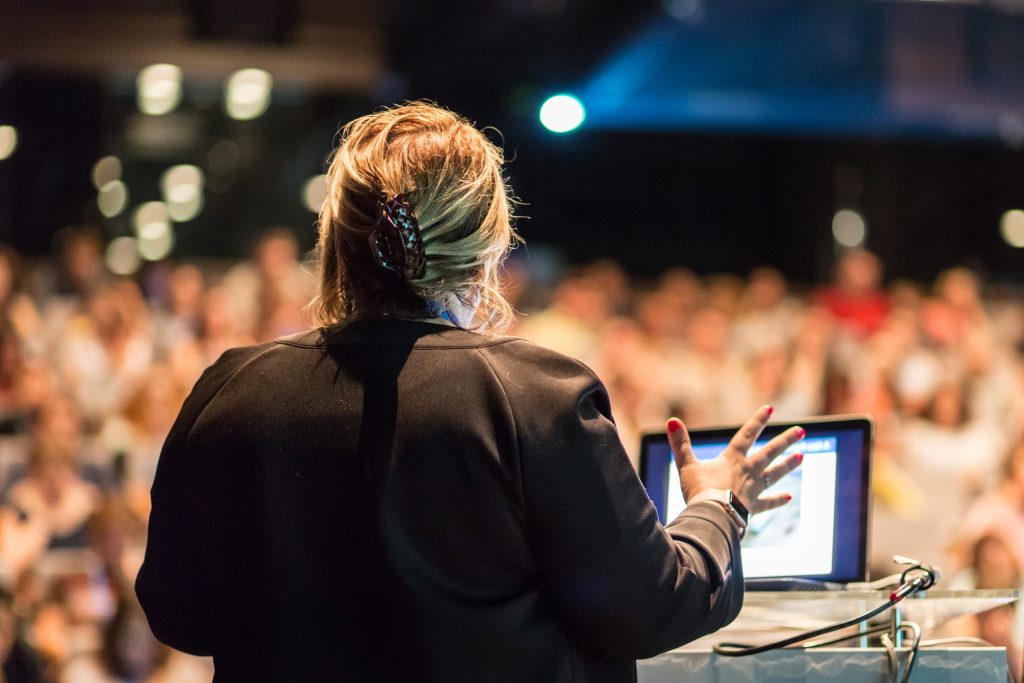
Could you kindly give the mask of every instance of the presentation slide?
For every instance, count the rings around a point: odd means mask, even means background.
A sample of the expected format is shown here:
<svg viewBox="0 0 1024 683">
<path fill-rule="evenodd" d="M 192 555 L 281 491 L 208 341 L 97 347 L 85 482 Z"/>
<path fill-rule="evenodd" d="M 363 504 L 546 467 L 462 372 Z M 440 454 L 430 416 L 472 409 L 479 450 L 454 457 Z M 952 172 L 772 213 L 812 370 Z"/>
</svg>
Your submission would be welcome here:
<svg viewBox="0 0 1024 683">
<path fill-rule="evenodd" d="M 832 571 L 837 466 L 836 437 L 809 438 L 791 447 L 780 459 L 793 452 L 803 452 L 805 456 L 803 465 L 773 484 L 763 495 L 787 492 L 794 497 L 787 505 L 752 516 L 747 532 L 741 544 L 745 578 L 761 578 L 827 574 Z M 670 465 L 667 512 L 669 520 L 673 519 L 685 508 L 676 468 Z M 697 459 L 711 459 L 725 449 L 726 443 L 714 444 L 695 444 L 693 449 Z M 765 442 L 758 442 L 752 450 L 762 447 Z"/>
</svg>

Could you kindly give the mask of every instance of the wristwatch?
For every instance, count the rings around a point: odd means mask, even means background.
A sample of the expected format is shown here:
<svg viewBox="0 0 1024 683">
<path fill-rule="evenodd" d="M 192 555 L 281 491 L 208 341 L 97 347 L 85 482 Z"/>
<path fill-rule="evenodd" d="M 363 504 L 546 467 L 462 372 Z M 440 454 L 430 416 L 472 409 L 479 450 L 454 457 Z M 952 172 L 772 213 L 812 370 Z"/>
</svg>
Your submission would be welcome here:
<svg viewBox="0 0 1024 683">
<path fill-rule="evenodd" d="M 691 497 L 687 504 L 705 501 L 714 501 L 722 505 L 739 528 L 741 539 L 744 535 L 748 525 L 749 511 L 746 507 L 731 490 L 721 489 L 706 489 Z"/>
</svg>

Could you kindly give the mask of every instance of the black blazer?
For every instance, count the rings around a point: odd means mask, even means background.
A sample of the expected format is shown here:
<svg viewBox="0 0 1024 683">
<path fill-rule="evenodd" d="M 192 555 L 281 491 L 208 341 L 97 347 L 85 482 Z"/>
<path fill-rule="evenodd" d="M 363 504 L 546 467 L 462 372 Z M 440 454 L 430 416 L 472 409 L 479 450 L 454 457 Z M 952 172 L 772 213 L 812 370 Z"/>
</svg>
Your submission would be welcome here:
<svg viewBox="0 0 1024 683">
<path fill-rule="evenodd" d="M 153 486 L 149 541 L 136 589 L 156 637 L 179 650 L 214 657 L 216 681 L 630 681 L 636 678 L 635 659 L 653 656 L 725 625 L 737 615 L 743 596 L 737 529 L 722 507 L 712 501 L 691 506 L 667 528 L 662 526 L 617 437 L 605 388 L 585 365 L 521 339 L 485 336 L 449 327 L 413 321 L 366 321 L 228 351 L 200 377 L 167 438 Z"/>
</svg>

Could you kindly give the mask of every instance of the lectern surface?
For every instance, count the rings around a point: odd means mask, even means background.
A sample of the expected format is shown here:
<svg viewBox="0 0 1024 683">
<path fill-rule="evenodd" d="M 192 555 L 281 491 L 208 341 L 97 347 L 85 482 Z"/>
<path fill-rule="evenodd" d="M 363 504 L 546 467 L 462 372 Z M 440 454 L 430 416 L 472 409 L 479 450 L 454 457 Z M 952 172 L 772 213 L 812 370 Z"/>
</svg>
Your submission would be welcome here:
<svg viewBox="0 0 1024 683">
<path fill-rule="evenodd" d="M 643 683 L 751 683 L 758 681 L 777 683 L 876 683 L 883 680 L 888 666 L 885 651 L 880 648 L 823 648 L 809 651 L 774 651 L 743 658 L 728 658 L 715 655 L 707 650 L 676 651 L 638 662 L 638 682 Z M 952 648 L 921 651 L 912 676 L 913 683 L 1000 683 L 1006 680 L 1007 670 L 1006 654 L 1004 648 Z M 906 662 L 907 649 L 899 649 L 898 658 L 901 665 Z"/>
</svg>

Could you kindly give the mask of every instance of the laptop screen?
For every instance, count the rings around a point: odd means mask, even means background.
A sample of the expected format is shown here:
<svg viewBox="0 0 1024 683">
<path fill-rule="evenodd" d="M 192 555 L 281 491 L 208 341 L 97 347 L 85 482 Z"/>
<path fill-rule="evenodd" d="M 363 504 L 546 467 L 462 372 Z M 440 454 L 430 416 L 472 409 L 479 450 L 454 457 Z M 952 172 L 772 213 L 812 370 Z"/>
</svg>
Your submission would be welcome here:
<svg viewBox="0 0 1024 683">
<path fill-rule="evenodd" d="M 803 465 L 771 486 L 766 493 L 789 493 L 794 497 L 787 505 L 752 516 L 741 546 L 745 578 L 803 578 L 846 583 L 866 580 L 871 422 L 865 418 L 830 418 L 801 421 L 807 432 L 806 438 L 786 451 L 805 453 Z M 645 435 L 642 444 L 641 469 L 642 479 L 663 523 L 673 520 L 685 507 L 672 454 L 665 433 Z M 711 459 L 724 449 L 737 428 L 691 429 L 690 436 L 697 459 Z M 793 425 L 778 424 L 768 426 L 754 449 L 761 448 L 770 438 Z"/>
</svg>

